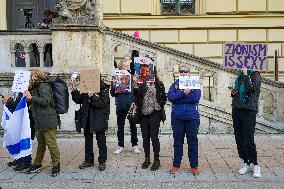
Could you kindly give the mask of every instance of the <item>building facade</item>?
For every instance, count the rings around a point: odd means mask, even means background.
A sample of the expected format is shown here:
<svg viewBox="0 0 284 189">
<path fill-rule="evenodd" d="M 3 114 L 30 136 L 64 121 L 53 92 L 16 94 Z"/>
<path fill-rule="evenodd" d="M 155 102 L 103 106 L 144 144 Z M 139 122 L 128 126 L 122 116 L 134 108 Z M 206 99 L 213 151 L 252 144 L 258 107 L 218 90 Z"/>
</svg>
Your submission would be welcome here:
<svg viewBox="0 0 284 189">
<path fill-rule="evenodd" d="M 274 80 L 275 58 L 275 51 L 278 51 L 278 58 L 280 74 L 280 80 L 284 80 L 284 5 L 283 0 L 179 0 L 104 0 L 104 24 L 109 27 L 123 32 L 130 35 L 139 30 L 141 38 L 153 42 L 217 62 L 222 64 L 223 60 L 223 44 L 228 41 L 247 42 L 259 42 L 268 44 L 269 56 L 269 60 L 263 75 Z M 48 1 L 44 0 L 40 1 L 31 0 L 0 0 L 0 30 L 16 30 L 23 26 L 24 20 L 19 25 L 19 20 L 23 19 L 22 12 L 18 9 L 25 8 L 34 8 L 34 23 L 39 22 L 42 16 L 41 12 L 46 8 L 54 9 L 57 0 Z"/>
</svg>

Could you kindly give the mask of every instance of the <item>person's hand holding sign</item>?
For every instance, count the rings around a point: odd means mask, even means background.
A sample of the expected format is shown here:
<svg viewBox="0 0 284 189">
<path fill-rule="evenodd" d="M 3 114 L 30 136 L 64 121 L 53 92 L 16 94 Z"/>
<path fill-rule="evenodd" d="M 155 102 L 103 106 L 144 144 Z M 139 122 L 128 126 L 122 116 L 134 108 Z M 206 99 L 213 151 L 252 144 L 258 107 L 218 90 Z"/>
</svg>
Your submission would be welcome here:
<svg viewBox="0 0 284 189">
<path fill-rule="evenodd" d="M 95 94 L 93 92 L 89 91 L 88 94 L 89 97 L 91 97 Z"/>
<path fill-rule="evenodd" d="M 184 94 L 187 95 L 190 93 L 191 89 L 190 88 L 186 88 L 184 91 Z"/>
<path fill-rule="evenodd" d="M 247 69 L 244 65 L 241 70 L 245 76 L 246 74 L 247 76 Z"/>
<path fill-rule="evenodd" d="M 24 94 L 23 95 L 29 100 L 33 99 L 32 98 L 32 96 L 28 90 L 24 91 Z"/>
</svg>

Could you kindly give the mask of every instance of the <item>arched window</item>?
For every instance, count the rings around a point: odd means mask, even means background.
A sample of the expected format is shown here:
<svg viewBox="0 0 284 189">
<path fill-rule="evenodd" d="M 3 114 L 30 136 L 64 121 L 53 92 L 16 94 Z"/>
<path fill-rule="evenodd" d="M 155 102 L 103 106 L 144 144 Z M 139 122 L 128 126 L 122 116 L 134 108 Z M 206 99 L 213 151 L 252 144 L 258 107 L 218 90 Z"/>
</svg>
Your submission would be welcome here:
<svg viewBox="0 0 284 189">
<path fill-rule="evenodd" d="M 40 55 L 38 49 L 38 47 L 36 43 L 32 43 L 29 47 L 30 53 L 29 51 L 30 63 L 30 67 L 40 67 Z"/>
<path fill-rule="evenodd" d="M 26 67 L 26 59 L 27 55 L 24 50 L 24 46 L 22 44 L 18 43 L 15 46 L 15 67 Z"/>
<path fill-rule="evenodd" d="M 52 51 L 52 45 L 53 44 L 49 43 L 45 45 L 44 50 L 44 67 L 51 67 L 53 66 Z"/>
</svg>

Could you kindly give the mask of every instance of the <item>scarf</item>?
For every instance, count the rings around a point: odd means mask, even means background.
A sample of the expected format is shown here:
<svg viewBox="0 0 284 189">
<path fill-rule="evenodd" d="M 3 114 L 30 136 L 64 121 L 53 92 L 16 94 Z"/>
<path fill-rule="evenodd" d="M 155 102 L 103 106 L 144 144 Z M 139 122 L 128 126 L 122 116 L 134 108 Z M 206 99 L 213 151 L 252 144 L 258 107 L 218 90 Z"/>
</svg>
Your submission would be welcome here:
<svg viewBox="0 0 284 189">
<path fill-rule="evenodd" d="M 242 79 L 244 75 L 242 71 L 240 70 L 238 74 L 238 76 L 235 81 L 235 83 L 234 90 L 237 91 L 238 91 L 238 93 L 241 103 L 245 103 L 247 99 L 247 96 L 244 84 L 243 85 L 243 81 Z M 252 70 L 248 70 L 248 74 L 251 78 L 251 75 L 255 72 Z M 241 84 L 239 84 L 239 81 L 241 81 Z"/>
</svg>

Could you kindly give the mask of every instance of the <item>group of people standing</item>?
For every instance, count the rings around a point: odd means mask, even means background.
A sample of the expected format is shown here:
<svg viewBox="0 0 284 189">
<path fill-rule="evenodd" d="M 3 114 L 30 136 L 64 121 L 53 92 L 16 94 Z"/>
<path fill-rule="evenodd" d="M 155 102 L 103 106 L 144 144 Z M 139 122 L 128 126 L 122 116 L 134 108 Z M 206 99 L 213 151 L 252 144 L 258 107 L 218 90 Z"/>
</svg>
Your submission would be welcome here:
<svg viewBox="0 0 284 189">
<path fill-rule="evenodd" d="M 109 86 L 101 80 L 100 85 L 100 93 L 95 93 L 81 94 L 79 90 L 73 85 L 70 86 L 72 98 L 76 104 L 80 104 L 79 117 L 80 127 L 84 129 L 85 147 L 85 157 L 84 161 L 78 168 L 83 169 L 94 166 L 93 139 L 93 135 L 95 132 L 99 152 L 98 163 L 99 161 L 98 170 L 102 171 L 106 169 L 107 154 L 106 135 L 110 110 L 110 105 L 109 88 L 111 96 L 115 97 L 117 121 L 117 130 L 118 146 L 114 153 L 118 155 L 122 153 L 124 149 L 124 129 L 126 120 L 130 110 L 134 105 L 136 111 L 137 117 L 136 121 L 130 121 L 131 142 L 134 154 L 139 154 L 140 150 L 138 146 L 137 128 L 136 124 L 140 124 L 143 142 L 143 147 L 145 159 L 141 166 L 145 170 L 151 165 L 151 170 L 156 172 L 160 167 L 160 150 L 159 131 L 161 121 L 165 121 L 166 117 L 164 107 L 166 103 L 167 99 L 172 103 L 171 122 L 173 132 L 174 144 L 173 165 L 169 173 L 175 174 L 179 171 L 183 154 L 184 137 L 186 136 L 188 147 L 188 156 L 192 174 L 199 174 L 201 170 L 198 167 L 198 131 L 200 123 L 200 118 L 198 106 L 201 95 L 201 89 L 179 89 L 179 81 L 175 81 L 171 86 L 166 94 L 163 82 L 159 80 L 155 69 L 154 68 L 155 82 L 147 82 L 147 77 L 149 77 L 149 72 L 142 73 L 140 77 L 142 77 L 143 83 L 136 82 L 137 78 L 133 74 L 131 77 L 131 92 L 120 93 L 116 93 L 114 87 L 114 82 Z M 243 159 L 244 163 L 239 171 L 240 174 L 244 174 L 250 171 L 250 165 L 254 164 L 253 177 L 261 177 L 259 164 L 258 166 L 257 157 L 256 146 L 254 142 L 254 135 L 256 120 L 258 98 L 260 91 L 261 78 L 259 72 L 256 72 L 242 68 L 235 82 L 235 86 L 231 89 L 232 103 L 232 112 L 234 132 L 238 151 L 240 158 Z M 24 93 L 31 104 L 32 115 L 31 119 L 33 120 L 38 143 L 36 157 L 33 163 L 25 172 L 32 173 L 40 171 L 45 150 L 47 145 L 51 155 L 53 167 L 52 170 L 52 176 L 57 176 L 60 172 L 60 154 L 56 140 L 56 128 L 58 124 L 58 118 L 53 107 L 52 90 L 46 82 L 47 78 L 46 74 L 38 70 L 33 70 L 30 85 L 30 90 Z M 188 76 L 191 70 L 186 66 L 179 66 L 179 74 L 182 76 Z M 129 64 L 125 61 L 122 61 L 118 68 L 122 70 L 130 70 Z M 153 163 L 151 163 L 150 152 L 150 145 L 151 141 L 153 149 Z"/>
</svg>

